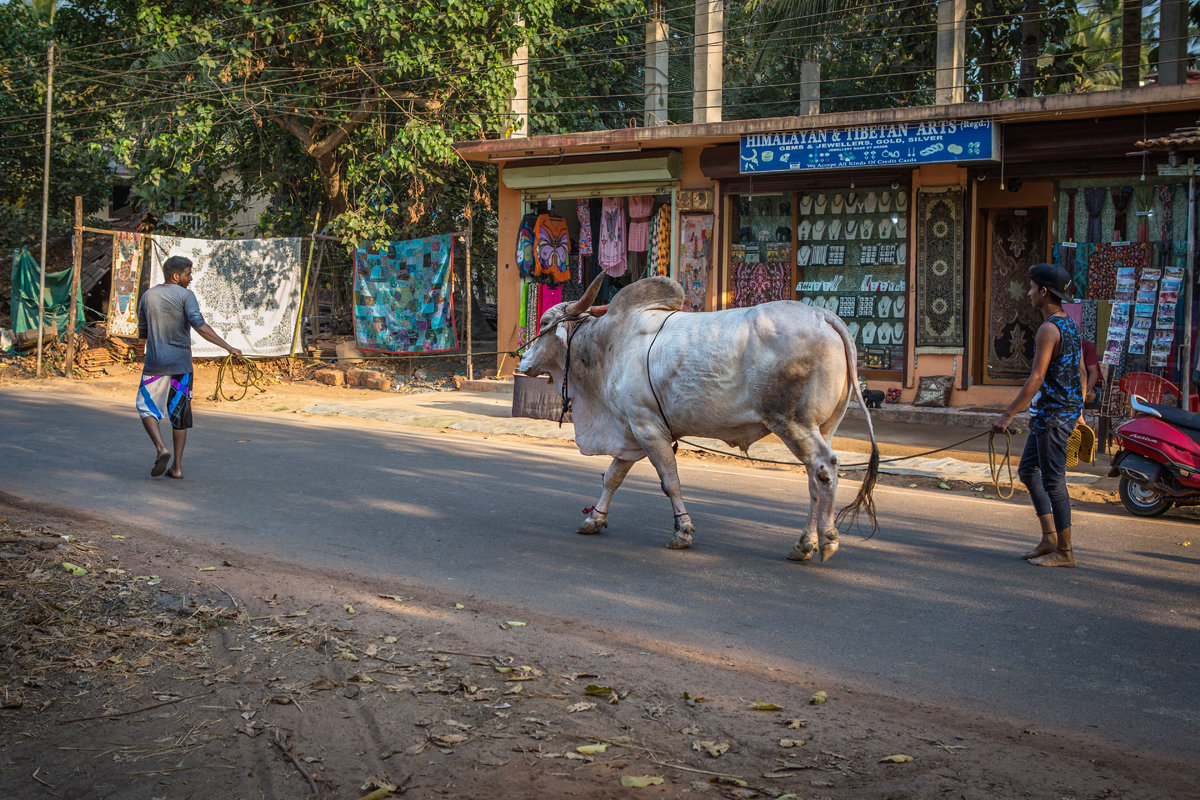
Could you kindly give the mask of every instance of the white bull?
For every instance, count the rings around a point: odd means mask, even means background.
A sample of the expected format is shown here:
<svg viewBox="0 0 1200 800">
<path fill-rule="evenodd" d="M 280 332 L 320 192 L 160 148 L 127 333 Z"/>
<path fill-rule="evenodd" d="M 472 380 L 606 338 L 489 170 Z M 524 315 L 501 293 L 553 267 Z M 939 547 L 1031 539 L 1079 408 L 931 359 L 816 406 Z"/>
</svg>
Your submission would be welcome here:
<svg viewBox="0 0 1200 800">
<path fill-rule="evenodd" d="M 838 462 L 829 444 L 853 396 L 866 413 L 857 381 L 855 346 L 842 320 L 829 311 L 790 301 L 772 302 L 749 308 L 699 313 L 677 313 L 683 306 L 683 293 L 676 281 L 659 277 L 640 280 L 621 290 L 607 308 L 591 306 L 601 285 L 598 277 L 578 302 L 557 304 L 541 317 L 541 332 L 520 361 L 519 370 L 530 377 L 548 373 L 570 399 L 577 445 L 583 454 L 606 454 L 614 459 L 604 474 L 603 493 L 577 532 L 597 533 L 606 526 L 611 499 L 634 463 L 648 456 L 674 509 L 674 535 L 667 547 L 680 550 L 691 546 L 695 529 L 683 502 L 672 444 L 688 435 L 720 439 L 743 450 L 773 432 L 807 468 L 812 505 L 804 531 L 787 557 L 807 561 L 819 547 L 823 562 L 839 548 L 834 512 Z M 872 493 L 878 473 L 879 454 L 868 414 L 872 451 L 867 473 L 856 499 L 837 518 L 864 510 L 875 525 Z"/>
</svg>

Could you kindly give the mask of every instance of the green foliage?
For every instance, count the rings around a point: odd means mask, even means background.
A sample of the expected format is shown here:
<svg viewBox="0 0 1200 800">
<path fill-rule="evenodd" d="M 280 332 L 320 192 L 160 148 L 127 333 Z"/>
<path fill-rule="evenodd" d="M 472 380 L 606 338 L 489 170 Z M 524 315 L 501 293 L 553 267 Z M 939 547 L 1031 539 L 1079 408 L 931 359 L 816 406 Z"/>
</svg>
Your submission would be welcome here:
<svg viewBox="0 0 1200 800">
<path fill-rule="evenodd" d="M 54 14 L 41 2 L 36 12 L 26 3 L 0 3 L 0 246 L 6 248 L 33 244 L 40 239 L 47 84 L 47 49 L 53 39 L 56 49 L 50 155 L 49 238 L 65 235 L 71 227 L 75 195 L 84 196 L 85 213 L 95 213 L 110 201 L 113 171 L 106 143 L 110 138 L 112 115 L 95 82 L 84 78 L 77 69 L 74 54 L 77 48 L 99 45 L 108 35 L 103 26 L 121 18 L 127 4 L 115 3 L 90 4 L 85 9 L 67 5 Z"/>
<path fill-rule="evenodd" d="M 551 0 L 517 0 L 503 4 L 447 0 L 412 0 L 388 5 L 367 0 L 297 3 L 228 1 L 146 4 L 139 13 L 144 53 L 134 64 L 126 90 L 142 99 L 137 120 L 131 120 L 122 153 L 135 168 L 134 190 L 155 209 L 175 207 L 203 215 L 209 234 L 221 231 L 242 198 L 269 198 L 258 232 L 275 235 L 309 233 L 319 208 L 323 231 L 355 241 L 372 238 L 405 238 L 465 228 L 467 214 L 488 214 L 491 194 L 487 171 L 469 167 L 453 154 L 453 141 L 490 135 L 510 124 L 505 118 L 515 47 L 553 28 Z"/>
</svg>

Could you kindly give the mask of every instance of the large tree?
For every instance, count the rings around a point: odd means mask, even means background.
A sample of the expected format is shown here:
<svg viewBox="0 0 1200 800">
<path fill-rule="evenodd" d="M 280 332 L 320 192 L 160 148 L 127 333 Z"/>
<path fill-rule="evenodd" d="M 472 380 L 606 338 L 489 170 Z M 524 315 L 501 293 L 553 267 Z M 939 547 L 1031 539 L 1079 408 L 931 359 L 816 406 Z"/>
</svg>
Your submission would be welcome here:
<svg viewBox="0 0 1200 800">
<path fill-rule="evenodd" d="M 105 146 L 112 131 L 113 114 L 107 89 L 91 78 L 92 72 L 81 67 L 120 56 L 121 44 L 111 41 L 106 30 L 128 21 L 132 3 L 112 2 L 65 5 L 52 14 L 55 3 L 0 3 L 0 245 L 6 248 L 35 243 L 39 236 L 40 226 L 48 78 L 47 51 L 52 39 L 56 46 L 53 111 L 51 128 L 50 237 L 62 235 L 70 229 L 74 195 L 85 196 L 87 213 L 98 211 L 110 199 L 113 176 L 111 154 Z"/>
<path fill-rule="evenodd" d="M 336 0 L 301 3 L 249 0 L 191 1 L 144 5 L 141 15 L 144 55 L 132 72 L 126 89 L 142 99 L 136 120 L 132 118 L 124 152 L 136 169 L 134 189 L 156 207 L 179 204 L 204 214 L 215 229 L 238 199 L 262 194 L 273 199 L 265 228 L 296 233 L 312 224 L 311 212 L 319 206 L 332 231 L 357 237 L 412 235 L 452 229 L 462 222 L 455 214 L 480 197 L 485 173 L 469 171 L 452 153 L 452 142 L 502 129 L 512 84 L 512 54 L 518 45 L 542 34 L 552 24 L 553 0 L 515 0 L 501 4 L 448 0 L 414 0 L 386 5 L 370 0 Z"/>
</svg>

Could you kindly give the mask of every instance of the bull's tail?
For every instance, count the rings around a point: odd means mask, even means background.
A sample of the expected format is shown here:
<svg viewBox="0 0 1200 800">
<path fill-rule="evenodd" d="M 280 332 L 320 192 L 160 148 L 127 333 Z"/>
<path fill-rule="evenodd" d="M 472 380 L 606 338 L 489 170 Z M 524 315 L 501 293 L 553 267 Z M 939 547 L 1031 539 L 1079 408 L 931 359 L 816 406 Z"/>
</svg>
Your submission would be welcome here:
<svg viewBox="0 0 1200 800">
<path fill-rule="evenodd" d="M 871 523 L 871 535 L 878 531 L 878 525 L 873 498 L 873 491 L 876 485 L 879 473 L 880 455 L 874 432 L 870 413 L 865 402 L 858 382 L 856 348 L 845 326 L 835 324 L 831 325 L 841 336 L 846 354 L 848 377 L 854 397 L 862 409 L 865 416 L 871 443 L 871 452 L 865 475 L 859 491 L 854 500 L 839 512 L 834 523 L 840 525 L 848 516 L 850 525 L 856 524 L 859 514 L 865 513 Z"/>
</svg>

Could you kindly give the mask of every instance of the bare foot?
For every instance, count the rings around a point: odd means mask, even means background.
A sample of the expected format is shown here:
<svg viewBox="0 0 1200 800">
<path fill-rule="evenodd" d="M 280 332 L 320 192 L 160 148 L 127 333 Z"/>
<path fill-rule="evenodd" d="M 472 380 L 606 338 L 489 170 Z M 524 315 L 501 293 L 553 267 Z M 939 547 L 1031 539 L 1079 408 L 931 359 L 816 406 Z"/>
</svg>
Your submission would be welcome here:
<svg viewBox="0 0 1200 800">
<path fill-rule="evenodd" d="M 1048 567 L 1076 567 L 1076 562 L 1072 550 L 1066 550 L 1056 549 L 1053 553 L 1029 562 L 1034 565 Z"/>
<path fill-rule="evenodd" d="M 1021 558 L 1025 560 L 1029 560 L 1042 557 L 1055 552 L 1057 545 L 1054 539 L 1049 540 L 1043 539 L 1033 550 L 1022 555 Z"/>
</svg>

